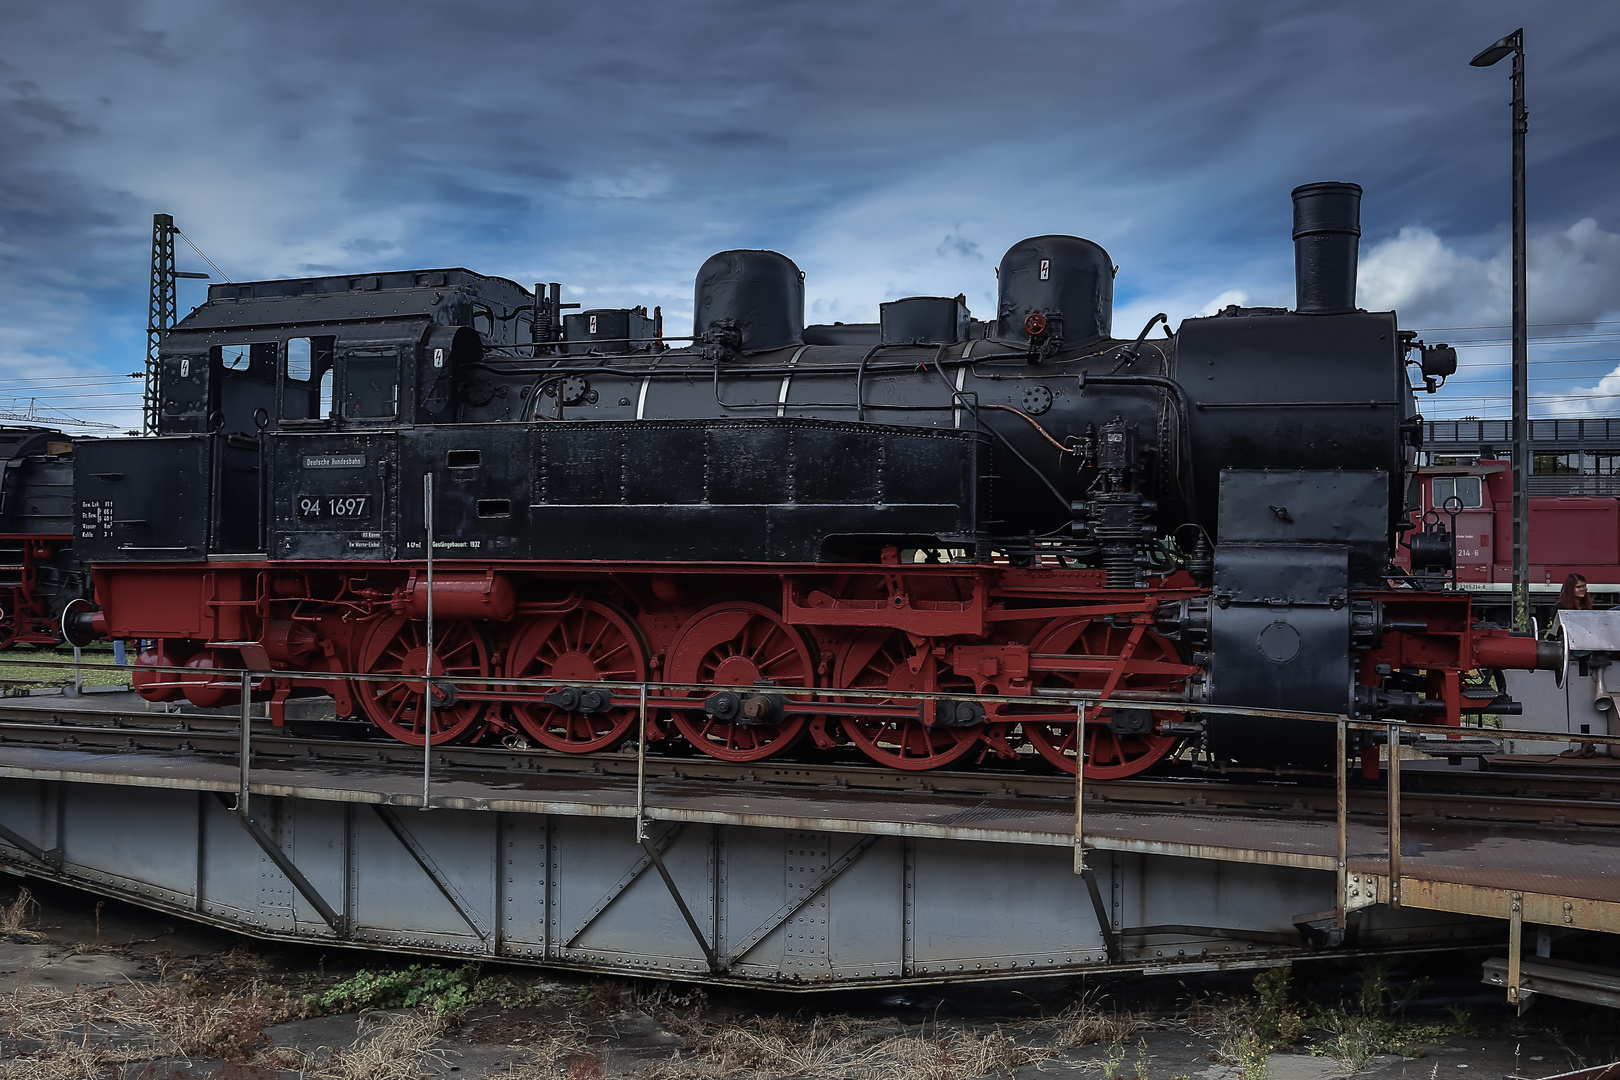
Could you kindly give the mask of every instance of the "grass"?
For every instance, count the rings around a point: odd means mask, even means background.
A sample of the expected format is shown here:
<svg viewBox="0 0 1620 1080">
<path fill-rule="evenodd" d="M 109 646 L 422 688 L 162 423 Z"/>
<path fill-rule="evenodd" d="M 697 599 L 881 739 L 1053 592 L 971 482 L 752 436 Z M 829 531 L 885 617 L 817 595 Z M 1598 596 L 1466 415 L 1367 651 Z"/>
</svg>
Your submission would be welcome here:
<svg viewBox="0 0 1620 1080">
<path fill-rule="evenodd" d="M 1253 980 L 1254 995 L 1230 998 L 1196 1007 L 1191 1022 L 1192 1029 L 1216 1036 L 1220 1041 L 1220 1055 L 1230 1064 L 1236 1066 L 1241 1080 L 1266 1080 L 1270 1053 L 1296 1045 L 1304 1038 L 1310 1027 L 1306 1012 L 1292 1002 L 1289 967 L 1276 967 L 1260 972 Z"/>
<path fill-rule="evenodd" d="M 1311 1022 L 1324 1036 L 1315 1040 L 1310 1052 L 1336 1058 L 1357 1071 L 1375 1054 L 1388 1053 L 1413 1058 L 1425 1056 L 1427 1048 L 1451 1037 L 1483 1033 L 1481 1026 L 1462 1008 L 1451 1007 L 1449 1019 L 1411 1020 L 1405 1016 L 1406 1005 L 1424 985 L 1420 979 L 1397 991 L 1388 981 L 1389 965 L 1387 961 L 1364 964 L 1356 1000 L 1330 1008 L 1318 1008 Z"/>
<path fill-rule="evenodd" d="M 74 680 L 72 649 L 40 650 L 27 645 L 15 645 L 0 654 L 0 680 L 10 687 L 40 687 L 72 684 Z M 91 686 L 128 685 L 131 669 L 127 666 L 104 669 L 85 667 L 83 671 L 83 684 Z M 113 654 L 111 645 L 95 645 L 81 650 L 81 658 L 85 664 L 113 665 Z"/>
<path fill-rule="evenodd" d="M 470 1042 L 509 1047 L 506 1080 L 606 1080 L 609 1074 L 647 1080 L 970 1080 L 1010 1077 L 1022 1067 L 1042 1071 L 1058 1061 L 1108 1080 L 1147 1080 L 1153 1061 L 1143 1030 L 1179 1028 L 1214 1041 L 1214 1057 L 1236 1068 L 1242 1080 L 1264 1080 L 1271 1053 L 1299 1045 L 1358 1069 L 1380 1052 L 1422 1057 L 1425 1047 L 1453 1036 L 1484 1033 L 1464 1010 L 1421 1021 L 1406 1018 L 1404 1009 L 1421 984 L 1392 985 L 1388 964 L 1367 964 L 1336 1006 L 1297 998 L 1286 966 L 1255 975 L 1249 993 L 1204 1000 L 1189 1014 L 1150 1021 L 1088 994 L 1057 1013 L 1027 1019 L 909 1023 L 873 1016 L 794 1014 L 711 1015 L 702 989 L 602 980 L 566 986 L 469 964 L 381 967 L 338 977 L 312 971 L 276 976 L 257 950 L 246 945 L 178 966 L 160 958 L 156 980 L 85 992 L 31 987 L 0 998 L 0 1080 L 68 1080 L 117 1074 L 124 1065 L 215 1057 L 244 1068 L 299 1070 L 308 1080 L 399 1080 L 454 1071 L 456 1054 L 445 1041 L 458 1027 Z M 353 1042 L 302 1052 L 273 1046 L 266 1029 L 289 1019 L 326 1015 L 355 1016 Z M 638 1051 L 628 1064 L 609 1051 L 619 1023 L 642 1012 L 681 1042 L 678 1051 Z M 38 941 L 38 907 L 25 889 L 0 908 L 0 936 Z"/>
<path fill-rule="evenodd" d="M 1353 998 L 1333 1006 L 1299 1003 L 1294 996 L 1288 967 L 1278 967 L 1258 974 L 1253 982 L 1254 994 L 1199 1004 L 1191 1019 L 1192 1029 L 1218 1038 L 1222 1060 L 1236 1068 L 1242 1080 L 1265 1080 L 1270 1054 L 1304 1044 L 1311 1055 L 1331 1057 L 1358 1071 L 1376 1054 L 1393 1054 L 1412 1058 L 1425 1056 L 1427 1048 L 1453 1037 L 1485 1033 L 1465 1010 L 1453 1008 L 1446 1019 L 1413 1020 L 1405 1016 L 1406 1005 L 1422 987 L 1421 979 L 1398 989 L 1389 982 L 1389 961 L 1363 964 Z"/>
<path fill-rule="evenodd" d="M 415 1080 L 429 1063 L 448 1064 L 449 1052 L 435 1045 L 456 1019 L 451 1003 L 464 1000 L 429 979 L 414 979 L 419 1006 L 396 1012 L 361 1011 L 359 1033 L 350 1045 L 306 1053 L 271 1046 L 264 1029 L 304 1014 L 308 999 L 254 978 L 246 985 L 226 990 L 215 977 L 188 973 L 176 981 L 136 982 L 91 992 L 67 992 L 53 988 L 23 988 L 0 1000 L 0 1080 L 69 1080 L 113 1074 L 120 1066 L 166 1059 L 216 1058 L 244 1066 L 302 1070 L 309 1080 Z M 378 1001 L 412 994 L 400 981 L 373 976 L 345 981 L 354 993 L 366 987 Z M 584 1046 L 583 1030 L 569 1030 L 570 1037 L 549 1050 L 551 1059 L 566 1061 L 568 1053 Z M 494 988 L 511 980 L 486 979 L 488 1000 L 495 1000 Z M 464 977 L 452 983 L 477 990 L 480 980 Z M 225 973 L 254 966 L 226 963 Z M 549 1080 L 549 1074 L 533 1073 L 532 1080 Z M 340 991 L 342 1001 L 354 1000 Z"/>
<path fill-rule="evenodd" d="M 718 1020 L 703 1020 L 701 1007 L 687 1014 L 655 1008 L 647 1009 L 665 1028 L 685 1038 L 683 1050 L 644 1071 L 642 1080 L 784 1080 L 789 1077 L 814 1076 L 821 1080 L 964 1080 L 1008 1076 L 1021 1066 L 1042 1064 L 1083 1045 L 1108 1044 L 1118 1051 L 1103 1068 L 1108 1077 L 1116 1076 L 1125 1038 L 1147 1025 L 1133 1015 L 1100 1010 L 1092 999 L 1085 999 L 1050 1017 L 1000 1024 L 983 1029 L 960 1028 L 948 1031 L 927 1023 L 909 1031 L 889 1019 L 869 1019 L 842 1015 L 809 1018 L 771 1016 Z"/>
<path fill-rule="evenodd" d="M 17 896 L 8 904 L 0 905 L 0 937 L 13 942 L 26 943 L 38 942 L 45 939 L 45 935 L 30 928 L 29 924 L 37 922 L 39 906 L 32 893 L 26 887 L 19 887 Z"/>
<path fill-rule="evenodd" d="M 444 1018 L 429 1009 L 414 1012 L 370 1014 L 362 1018 L 362 1030 L 351 1046 L 327 1051 L 313 1060 L 302 1061 L 299 1065 L 310 1080 L 416 1080 L 426 1063 L 447 1064 L 451 1053 L 435 1046 L 445 1029 Z"/>
<path fill-rule="evenodd" d="M 78 1080 L 82 1077 L 105 1075 L 120 1065 L 163 1058 L 215 1057 L 245 1063 L 261 1055 L 264 1027 L 286 1017 L 288 1003 L 284 997 L 264 993 L 258 986 L 207 1000 L 190 996 L 180 986 L 132 982 L 115 989 L 65 992 L 52 988 L 21 988 L 0 1000 L 0 1080 Z"/>
</svg>

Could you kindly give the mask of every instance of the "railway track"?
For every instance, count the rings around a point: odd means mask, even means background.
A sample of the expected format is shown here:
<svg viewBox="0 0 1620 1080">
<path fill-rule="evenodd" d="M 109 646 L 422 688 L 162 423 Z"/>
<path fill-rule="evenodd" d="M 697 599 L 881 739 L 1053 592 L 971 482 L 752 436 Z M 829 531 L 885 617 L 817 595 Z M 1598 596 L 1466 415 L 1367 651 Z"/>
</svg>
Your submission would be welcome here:
<svg viewBox="0 0 1620 1080">
<path fill-rule="evenodd" d="M 656 753 L 646 758 L 646 778 L 653 782 L 698 781 L 732 783 L 796 794 L 817 788 L 871 790 L 930 795 L 1027 799 L 1049 810 L 1053 801 L 1072 802 L 1076 788 L 1072 776 L 1031 772 L 1018 765 L 909 773 L 825 754 L 818 760 L 769 760 L 736 764 L 697 754 Z M 1403 771 L 1402 816 L 1581 826 L 1620 827 L 1620 770 L 1470 771 L 1407 766 Z M 204 754 L 237 761 L 239 735 L 236 717 L 193 713 L 159 714 L 86 708 L 61 701 L 48 704 L 11 700 L 0 706 L 0 745 L 58 746 L 81 751 Z M 1269 780 L 1195 772 L 1183 766 L 1183 772 L 1117 781 L 1086 780 L 1084 788 L 1088 806 L 1191 807 L 1310 817 L 1335 815 L 1335 795 L 1330 781 L 1317 777 Z M 387 738 L 341 738 L 340 727 L 367 728 L 362 724 L 303 722 L 279 730 L 260 720 L 251 733 L 255 761 L 416 771 L 421 768 L 422 750 Z M 433 769 L 439 775 L 517 771 L 526 774 L 635 778 L 639 765 L 632 743 L 620 752 L 572 755 L 522 746 L 440 746 L 433 748 Z M 1387 813 L 1383 781 L 1362 781 L 1352 774 L 1347 812 L 1374 817 Z"/>
</svg>

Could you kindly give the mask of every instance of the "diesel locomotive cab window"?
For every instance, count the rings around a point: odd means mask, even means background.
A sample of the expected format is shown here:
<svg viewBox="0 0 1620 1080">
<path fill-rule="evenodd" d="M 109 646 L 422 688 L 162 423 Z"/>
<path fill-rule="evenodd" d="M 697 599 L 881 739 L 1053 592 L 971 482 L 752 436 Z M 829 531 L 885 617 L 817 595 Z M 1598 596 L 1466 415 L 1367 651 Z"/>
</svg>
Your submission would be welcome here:
<svg viewBox="0 0 1620 1080">
<path fill-rule="evenodd" d="M 386 350 L 355 351 L 347 354 L 343 379 L 343 417 L 353 419 L 391 419 L 396 416 L 398 403 L 398 351 L 391 348 Z"/>
<path fill-rule="evenodd" d="M 1461 476 L 1459 477 L 1437 477 L 1433 479 L 1431 492 L 1433 508 L 1441 510 L 1446 509 L 1449 500 L 1455 497 L 1463 510 L 1483 507 L 1483 487 L 1481 478 L 1476 476 Z"/>
</svg>

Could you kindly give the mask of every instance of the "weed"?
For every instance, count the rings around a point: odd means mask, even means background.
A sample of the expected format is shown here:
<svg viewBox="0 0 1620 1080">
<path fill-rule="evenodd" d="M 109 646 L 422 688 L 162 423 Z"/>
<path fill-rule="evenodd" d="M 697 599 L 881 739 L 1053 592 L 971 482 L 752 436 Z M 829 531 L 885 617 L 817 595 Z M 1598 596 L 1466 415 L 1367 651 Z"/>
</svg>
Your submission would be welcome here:
<svg viewBox="0 0 1620 1080">
<path fill-rule="evenodd" d="M 1237 1064 L 1238 1075 L 1243 1080 L 1267 1080 L 1269 1057 L 1272 1049 L 1272 1045 L 1253 1031 L 1241 1033 L 1230 1046 L 1230 1052 Z"/>
<path fill-rule="evenodd" d="M 1125 1058 L 1125 1050 L 1122 1042 L 1114 1042 L 1109 1047 L 1100 1064 L 1105 1080 L 1119 1080 L 1123 1063 Z"/>
<path fill-rule="evenodd" d="M 1077 1001 L 1056 1016 L 1021 1021 L 984 1030 L 959 1030 L 943 1033 L 929 1025 L 907 1028 L 890 1019 L 859 1019 L 848 1016 L 817 1016 L 807 1021 L 781 1015 L 735 1020 L 703 1020 L 701 991 L 690 994 L 698 1003 L 684 1014 L 660 1006 L 649 1010 L 667 1029 L 684 1037 L 684 1049 L 646 1072 L 643 1080 L 778 1080 L 785 1077 L 814 1076 L 821 1080 L 968 1080 L 981 1077 L 1007 1077 L 1023 1066 L 1048 1061 L 1075 1047 L 1103 1043 L 1110 1048 L 1103 1067 L 1108 1078 L 1123 1077 L 1127 1038 L 1145 1025 L 1132 1015 L 1102 1012 L 1091 997 Z M 1145 1074 L 1148 1053 L 1144 1042 L 1138 1049 L 1137 1073 Z"/>
<path fill-rule="evenodd" d="M 0 906 L 0 936 L 8 940 L 21 943 L 45 941 L 45 935 L 26 927 L 31 923 L 38 921 L 39 905 L 28 888 L 20 887 L 16 896 L 11 903 Z"/>
<path fill-rule="evenodd" d="M 0 1029 L 4 1029 L 8 1052 L 0 1067 L 0 1080 L 77 1080 L 81 1077 L 106 1074 L 122 1064 L 164 1057 L 218 1057 L 233 1062 L 250 1062 L 262 1051 L 264 1027 L 287 1017 L 289 1010 L 286 999 L 255 986 L 244 992 L 206 1001 L 189 996 L 182 987 L 132 982 L 118 989 L 66 993 L 50 988 L 21 988 L 0 1000 Z"/>
<path fill-rule="evenodd" d="M 375 972 L 364 970 L 322 992 L 303 997 L 303 1015 L 314 1016 L 371 1009 L 427 1007 L 443 1019 L 456 1021 L 477 1005 L 496 1005 L 503 1008 L 515 1008 L 534 1003 L 535 995 L 531 989 L 506 976 L 485 977 L 478 964 L 468 964 L 456 969 L 432 965 L 413 964 L 406 968 Z"/>
<path fill-rule="evenodd" d="M 597 981 L 578 988 L 573 995 L 572 1005 L 575 1010 L 589 1015 L 611 1015 L 622 1011 L 627 1006 L 625 987 L 605 981 Z"/>
<path fill-rule="evenodd" d="M 1307 1032 L 1306 1016 L 1291 1000 L 1290 970 L 1286 967 L 1277 967 L 1262 972 L 1255 977 L 1253 984 L 1258 1000 L 1260 1034 L 1274 1049 L 1298 1043 Z"/>
<path fill-rule="evenodd" d="M 1354 1005 L 1319 1010 L 1312 1018 L 1312 1025 L 1325 1034 L 1310 1050 L 1314 1054 L 1333 1057 L 1358 1070 L 1376 1053 L 1391 1053 L 1413 1058 L 1426 1056 L 1426 1046 L 1442 1041 L 1449 1036 L 1478 1033 L 1479 1027 L 1466 1010 L 1452 1005 L 1450 1021 L 1409 1022 L 1404 1016 L 1406 1006 L 1425 984 L 1417 979 L 1398 991 L 1389 984 L 1389 961 L 1377 961 L 1364 965 Z"/>
<path fill-rule="evenodd" d="M 1051 1018 L 1025 1022 L 1023 1026 L 1032 1033 L 1045 1036 L 1044 1043 L 1046 1051 L 1053 1054 L 1082 1046 L 1100 1043 L 1118 1043 L 1145 1026 L 1144 1020 L 1127 1013 L 1105 1012 L 1098 1007 L 1096 996 L 1088 994 Z"/>
<path fill-rule="evenodd" d="M 307 1075 L 313 1080 L 416 1080 L 426 1063 L 447 1064 L 449 1052 L 433 1047 L 445 1028 L 442 1016 L 432 1010 L 420 1010 L 415 1012 L 371 1014 L 363 1017 L 361 1032 L 349 1047 L 327 1051 L 324 1058 L 308 1068 Z"/>
<path fill-rule="evenodd" d="M 1288 967 L 1276 967 L 1260 972 L 1253 981 L 1254 995 L 1194 1008 L 1192 1027 L 1222 1037 L 1221 1058 L 1236 1067 L 1242 1080 L 1264 1080 L 1267 1073 L 1267 1059 L 1272 1052 L 1299 1043 L 1308 1031 L 1307 1015 L 1292 1000 L 1290 973 Z"/>
<path fill-rule="evenodd" d="M 1382 1022 L 1375 1018 L 1340 1009 L 1325 1011 L 1318 1020 L 1318 1027 L 1327 1034 L 1327 1039 L 1319 1039 L 1311 1049 L 1312 1054 L 1333 1057 L 1355 1070 L 1360 1070 L 1372 1056 L 1382 1048 L 1384 1032 Z"/>
</svg>

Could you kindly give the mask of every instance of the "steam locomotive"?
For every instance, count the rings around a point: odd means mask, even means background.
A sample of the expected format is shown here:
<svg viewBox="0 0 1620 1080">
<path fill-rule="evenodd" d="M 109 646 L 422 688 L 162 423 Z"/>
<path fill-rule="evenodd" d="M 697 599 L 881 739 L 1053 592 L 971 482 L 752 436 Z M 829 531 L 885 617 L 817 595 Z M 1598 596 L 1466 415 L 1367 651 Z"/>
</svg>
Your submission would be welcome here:
<svg viewBox="0 0 1620 1080">
<path fill-rule="evenodd" d="M 576 753 L 609 750 L 633 734 L 641 692 L 594 683 L 646 684 L 653 739 L 741 762 L 807 747 L 856 750 L 886 767 L 918 770 L 991 759 L 1037 761 L 1103 778 L 1136 775 L 1184 746 L 1240 768 L 1324 768 L 1335 753 L 1331 726 L 1224 712 L 1225 706 L 1461 721 L 1463 713 L 1513 708 L 1495 695 L 1469 696 L 1462 676 L 1476 668 L 1552 666 L 1551 650 L 1473 619 L 1467 596 L 1446 587 L 1455 549 L 1443 527 L 1411 531 L 1402 498 L 1422 431 L 1408 366 L 1431 392 L 1456 354 L 1420 343 L 1389 314 L 1355 308 L 1360 187 L 1322 182 L 1294 190 L 1297 307 L 1233 308 L 1171 328 L 1160 314 L 1132 338 L 1112 337 L 1113 261 L 1099 245 L 1070 235 L 1037 236 L 1013 245 L 999 262 L 995 316 L 976 320 L 960 295 L 884 302 L 877 323 L 805 325 L 803 273 L 775 251 L 723 251 L 698 270 L 691 338 L 667 338 L 657 308 L 576 310 L 554 282 L 533 288 L 455 268 L 219 285 L 162 340 L 157 435 L 80 441 L 74 449 L 74 552 L 94 578 L 94 602 L 74 601 L 62 618 L 69 637 L 142 639 L 134 681 L 146 698 L 224 706 L 241 692 L 232 668 L 272 673 L 254 686 L 279 724 L 290 696 L 332 692 L 338 716 L 361 718 L 407 743 L 493 738 Z M 1102 699 L 1078 740 L 1076 695 Z M 1397 542 L 1410 551 L 1410 573 L 1390 565 Z"/>
</svg>

